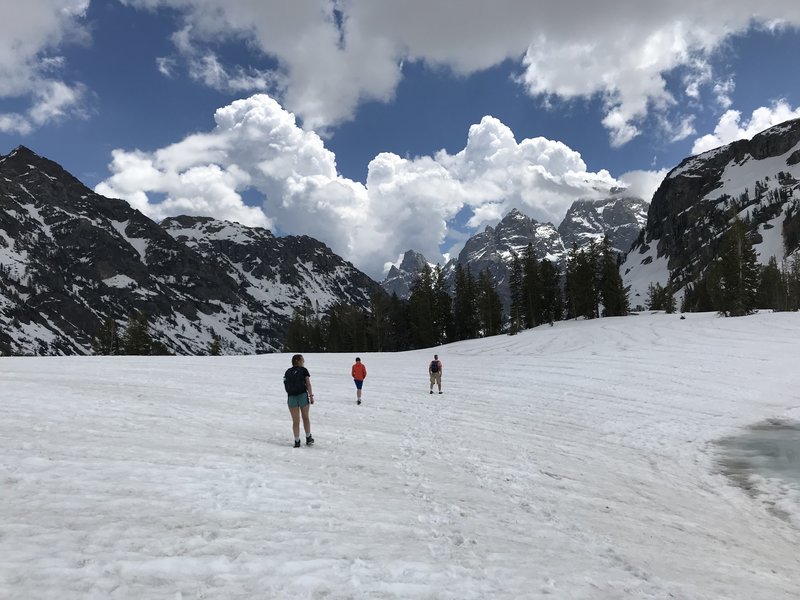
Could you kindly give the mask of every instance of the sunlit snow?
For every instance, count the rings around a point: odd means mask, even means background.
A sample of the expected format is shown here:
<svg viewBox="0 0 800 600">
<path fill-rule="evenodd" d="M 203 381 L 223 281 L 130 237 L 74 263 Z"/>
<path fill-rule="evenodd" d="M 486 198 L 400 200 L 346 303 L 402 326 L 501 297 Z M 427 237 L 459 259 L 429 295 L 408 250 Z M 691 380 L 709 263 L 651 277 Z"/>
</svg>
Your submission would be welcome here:
<svg viewBox="0 0 800 600">
<path fill-rule="evenodd" d="M 649 315 L 558 323 L 521 333 L 398 354 L 360 354 L 369 371 L 362 406 L 357 406 L 349 369 L 356 354 L 306 355 L 317 400 L 311 411 L 316 447 L 292 449 L 289 417 L 281 381 L 289 356 L 192 357 L 1 358 L 0 412 L 0 598 L 386 598 L 733 599 L 796 599 L 800 590 L 800 496 L 788 483 L 764 478 L 746 492 L 721 471 L 716 441 L 766 419 L 800 420 L 800 314 L 777 313 L 727 320 L 711 314 Z M 443 395 L 428 395 L 427 365 L 434 351 L 443 359 Z"/>
</svg>

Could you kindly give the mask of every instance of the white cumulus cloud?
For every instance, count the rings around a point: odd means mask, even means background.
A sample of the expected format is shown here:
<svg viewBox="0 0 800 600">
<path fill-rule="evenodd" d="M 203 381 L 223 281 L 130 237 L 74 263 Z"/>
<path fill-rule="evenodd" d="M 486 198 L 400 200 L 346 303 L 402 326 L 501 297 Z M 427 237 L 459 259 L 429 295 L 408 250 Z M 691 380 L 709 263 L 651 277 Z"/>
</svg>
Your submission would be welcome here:
<svg viewBox="0 0 800 600">
<path fill-rule="evenodd" d="M 86 90 L 82 84 L 70 84 L 58 78 L 58 73 L 64 64 L 63 57 L 53 54 L 62 43 L 86 40 L 86 34 L 80 22 L 89 4 L 89 0 L 30 0 L 23 2 L 6 2 L 7 6 L 0 21 L 0 98 L 14 98 L 28 100 L 29 107 L 22 111 L 0 113 L 0 132 L 25 134 L 51 121 L 67 116 L 83 114 L 82 103 Z"/>
<path fill-rule="evenodd" d="M 440 244 L 465 237 L 455 220 L 466 209 L 469 219 L 466 228 L 470 232 L 496 221 L 513 208 L 518 208 L 540 221 L 559 222 L 574 199 L 604 195 L 621 184 L 605 171 L 589 172 L 579 154 L 560 142 L 539 138 L 516 141 L 510 128 L 489 115 L 469 129 L 465 148 L 454 154 L 441 151 L 432 156 L 406 158 L 390 153 L 380 153 L 369 164 L 366 185 L 346 178 L 337 173 L 335 157 L 317 133 L 300 128 L 292 115 L 270 96 L 259 94 L 216 110 L 214 130 L 193 135 L 153 152 L 116 150 L 112 153 L 111 176 L 96 187 L 98 194 L 126 199 L 135 207 L 155 219 L 182 214 L 206 215 L 318 238 L 370 275 L 380 277 L 386 264 L 411 247 L 434 261 L 443 260 Z M 264 198 L 261 208 L 248 205 L 241 195 L 250 189 Z"/>
<path fill-rule="evenodd" d="M 774 103 L 769 107 L 760 107 L 752 112 L 750 119 L 743 119 L 740 110 L 728 110 L 721 117 L 712 134 L 708 134 L 696 139 L 692 149 L 693 154 L 698 154 L 741 139 L 750 139 L 756 134 L 770 127 L 791 119 L 800 118 L 800 107 L 793 109 L 784 99 Z"/>
<path fill-rule="evenodd" d="M 668 168 L 656 171 L 637 170 L 626 172 L 619 176 L 619 180 L 626 186 L 626 193 L 643 199 L 650 203 L 654 194 L 668 173 Z"/>
<path fill-rule="evenodd" d="M 705 88 L 725 107 L 733 82 L 728 74 L 714 74 L 709 60 L 730 36 L 754 26 L 770 31 L 800 26 L 800 5 L 794 0 L 676 0 L 658 3 L 632 3 L 627 0 L 588 3 L 577 0 L 557 2 L 510 0 L 468 0 L 432 2 L 425 0 L 315 0 L 289 3 L 282 0 L 126 0 L 126 4 L 153 9 L 168 7 L 180 11 L 186 22 L 176 47 L 189 56 L 194 76 L 218 86 L 220 70 L 240 83 L 265 83 L 270 92 L 279 94 L 284 105 L 300 117 L 307 128 L 320 131 L 352 118 L 359 104 L 367 100 L 390 101 L 401 79 L 403 61 L 420 61 L 467 75 L 511 59 L 520 63 L 520 82 L 531 94 L 551 104 L 555 100 L 600 97 L 606 110 L 603 120 L 613 146 L 621 146 L 640 134 L 646 118 L 654 113 L 662 117 L 655 122 L 665 124 L 667 115 L 676 122 L 669 127 L 682 134 L 688 131 L 692 116 L 682 111 L 678 92 L 695 103 Z M 221 38 L 246 39 L 280 66 L 272 76 L 242 73 L 240 66 L 215 65 L 209 54 L 197 53 L 196 46 Z M 680 69 L 684 90 L 667 90 L 666 77 Z M 205 57 L 207 64 L 197 63 L 197 56 Z"/>
</svg>

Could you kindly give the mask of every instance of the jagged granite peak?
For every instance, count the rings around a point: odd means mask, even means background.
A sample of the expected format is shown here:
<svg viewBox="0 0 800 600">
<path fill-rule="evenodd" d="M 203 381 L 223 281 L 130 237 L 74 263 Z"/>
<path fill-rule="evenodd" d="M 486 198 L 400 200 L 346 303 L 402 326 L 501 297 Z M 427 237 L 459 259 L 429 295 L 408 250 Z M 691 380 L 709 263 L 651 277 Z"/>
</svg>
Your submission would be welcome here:
<svg viewBox="0 0 800 600">
<path fill-rule="evenodd" d="M 484 270 L 488 270 L 506 311 L 510 303 L 509 275 L 514 255 L 522 257 L 530 243 L 537 259 L 547 259 L 554 263 L 563 271 L 567 254 L 563 243 L 555 226 L 549 223 L 540 223 L 514 208 L 495 227 L 487 226 L 484 231 L 473 236 L 466 242 L 457 259 L 449 261 L 445 268 L 445 276 L 452 282 L 457 264 L 469 269 L 475 275 Z"/>
<path fill-rule="evenodd" d="M 58 165 L 21 146 L 0 159 L 0 353 L 49 354 L 89 354 L 91 341 L 106 318 L 113 318 L 122 327 L 135 310 L 148 314 L 153 338 L 179 354 L 205 354 L 215 334 L 221 338 L 223 353 L 253 353 L 280 350 L 294 308 L 325 306 L 338 302 L 366 306 L 371 293 L 381 288 L 321 243 L 305 236 L 276 238 L 269 231 L 202 217 L 177 217 L 160 226 L 122 200 L 106 198 L 90 190 Z"/>
<path fill-rule="evenodd" d="M 381 284 L 383 288 L 389 295 L 396 294 L 399 298 L 404 299 L 409 297 L 411 286 L 421 270 L 429 263 L 423 255 L 413 250 L 409 250 L 404 253 L 401 261 L 398 266 L 392 265 L 386 277 Z"/>
<path fill-rule="evenodd" d="M 634 245 L 621 268 L 624 280 L 631 288 L 631 305 L 643 304 L 650 283 L 669 284 L 678 292 L 700 277 L 717 257 L 722 237 L 736 217 L 744 220 L 760 262 L 765 265 L 773 255 L 778 261 L 798 250 L 800 237 L 800 119 L 794 119 L 766 129 L 749 140 L 740 140 L 685 159 L 669 172 L 653 196 L 645 229 Z"/>
<path fill-rule="evenodd" d="M 603 199 L 578 199 L 571 205 L 558 229 L 566 248 L 570 249 L 575 243 L 579 248 L 583 248 L 593 241 L 599 244 L 607 234 L 613 248 L 618 254 L 624 255 L 631 247 L 646 224 L 649 204 L 641 198 L 633 196 L 616 195 Z"/>
</svg>

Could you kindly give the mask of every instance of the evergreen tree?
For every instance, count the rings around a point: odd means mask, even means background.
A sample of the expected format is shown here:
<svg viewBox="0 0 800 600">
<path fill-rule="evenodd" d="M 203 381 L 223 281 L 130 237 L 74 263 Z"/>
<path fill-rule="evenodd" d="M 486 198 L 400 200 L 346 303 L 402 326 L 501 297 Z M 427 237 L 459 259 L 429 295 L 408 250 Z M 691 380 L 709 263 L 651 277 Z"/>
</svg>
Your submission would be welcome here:
<svg viewBox="0 0 800 600">
<path fill-rule="evenodd" d="M 525 327 L 531 328 L 543 322 L 542 313 L 543 283 L 540 279 L 540 266 L 535 255 L 532 244 L 529 242 L 524 252 L 523 259 L 523 276 L 522 281 L 524 304 L 523 314 Z"/>
<path fill-rule="evenodd" d="M 390 304 L 390 300 L 386 293 L 381 291 L 372 294 L 370 309 L 368 317 L 367 342 L 367 350 L 381 352 L 385 351 L 389 341 L 391 326 L 389 312 Z"/>
<path fill-rule="evenodd" d="M 472 339 L 478 336 L 478 325 L 475 283 L 469 269 L 464 269 L 461 264 L 457 264 L 455 271 L 455 286 L 453 304 L 454 326 L 454 340 Z"/>
<path fill-rule="evenodd" d="M 325 349 L 330 352 L 359 352 L 367 349 L 367 315 L 363 310 L 357 307 L 339 304 L 333 307 L 328 318 L 327 335 Z"/>
<path fill-rule="evenodd" d="M 568 318 L 576 318 L 580 316 L 590 319 L 598 316 L 598 309 L 599 297 L 597 292 L 599 279 L 598 254 L 596 245 L 592 242 L 587 250 L 579 250 L 575 244 L 568 255 L 567 280 L 566 284 L 568 300 Z"/>
<path fill-rule="evenodd" d="M 578 278 L 578 266 L 579 252 L 577 243 L 573 243 L 572 247 L 568 252 L 566 269 L 565 296 L 566 318 L 570 319 L 578 317 L 577 300 L 579 291 Z"/>
<path fill-rule="evenodd" d="M 616 255 L 611 246 L 609 238 L 605 236 L 601 245 L 599 258 L 600 266 L 599 298 L 604 308 L 604 316 L 623 316 L 628 314 L 629 307 L 627 295 L 622 278 L 620 274 Z"/>
<path fill-rule="evenodd" d="M 295 310 L 294 314 L 288 328 L 286 340 L 283 348 L 284 352 L 297 353 L 301 353 L 307 351 L 309 346 L 309 333 L 306 320 L 299 310 Z"/>
<path fill-rule="evenodd" d="M 221 339 L 219 335 L 213 334 L 212 336 L 212 340 L 211 344 L 209 348 L 209 356 L 221 356 Z"/>
<path fill-rule="evenodd" d="M 668 285 L 664 290 L 664 304 L 663 302 L 664 311 L 668 314 L 674 314 L 676 310 L 676 301 L 670 285 Z"/>
<path fill-rule="evenodd" d="M 111 317 L 107 317 L 94 339 L 92 341 L 92 346 L 93 352 L 97 355 L 116 355 L 120 354 L 121 346 L 118 329 L 116 321 Z"/>
<path fill-rule="evenodd" d="M 436 336 L 436 344 L 442 344 L 452 340 L 454 335 L 454 326 L 452 300 L 447 290 L 443 271 L 440 265 L 437 265 L 433 272 L 432 290 L 433 312 L 433 320 Z"/>
<path fill-rule="evenodd" d="M 437 344 L 438 333 L 434 319 L 435 306 L 433 286 L 433 272 L 429 265 L 425 265 L 411 286 L 408 309 L 411 345 L 415 348 L 431 347 Z"/>
<path fill-rule="evenodd" d="M 646 302 L 646 309 L 652 311 L 663 310 L 664 304 L 664 289 L 657 281 L 655 284 L 651 282 L 648 287 L 648 290 Z"/>
<path fill-rule="evenodd" d="M 410 337 L 410 327 L 408 302 L 400 299 L 394 292 L 389 299 L 387 314 L 387 320 L 386 351 L 398 351 L 407 350 L 412 348 Z"/>
<path fill-rule="evenodd" d="M 153 348 L 153 342 L 149 332 L 148 316 L 139 310 L 131 315 L 125 332 L 123 337 L 122 348 L 125 355 L 150 355 Z"/>
<path fill-rule="evenodd" d="M 479 321 L 483 336 L 492 336 L 500 333 L 502 328 L 502 305 L 499 296 L 496 291 L 488 269 L 484 269 L 479 275 L 478 288 L 478 307 Z"/>
<path fill-rule="evenodd" d="M 563 302 L 560 282 L 561 276 L 560 272 L 557 266 L 547 259 L 542 259 L 539 264 L 538 273 L 539 288 L 537 312 L 535 319 L 535 323 L 551 323 L 561 320 L 563 313 Z"/>
<path fill-rule="evenodd" d="M 785 268 L 785 276 L 786 302 L 787 310 L 796 311 L 800 309 L 800 252 L 796 252 Z"/>
<path fill-rule="evenodd" d="M 757 306 L 760 308 L 768 308 L 776 311 L 787 310 L 786 299 L 787 296 L 781 271 L 778 267 L 776 258 L 773 255 L 769 260 L 767 265 L 761 268 L 760 284 L 757 299 Z"/>
<path fill-rule="evenodd" d="M 726 316 L 739 316 L 750 314 L 756 307 L 756 303 L 759 286 L 759 269 L 756 254 L 746 235 L 745 225 L 737 219 L 723 238 L 720 254 L 720 260 L 716 266 L 720 284 L 719 293 L 719 303 L 716 309 Z"/>
<path fill-rule="evenodd" d="M 509 280 L 510 298 L 510 333 L 514 334 L 518 332 L 522 329 L 524 324 L 525 300 L 525 291 L 523 283 L 523 266 L 517 254 L 513 253 Z"/>
</svg>

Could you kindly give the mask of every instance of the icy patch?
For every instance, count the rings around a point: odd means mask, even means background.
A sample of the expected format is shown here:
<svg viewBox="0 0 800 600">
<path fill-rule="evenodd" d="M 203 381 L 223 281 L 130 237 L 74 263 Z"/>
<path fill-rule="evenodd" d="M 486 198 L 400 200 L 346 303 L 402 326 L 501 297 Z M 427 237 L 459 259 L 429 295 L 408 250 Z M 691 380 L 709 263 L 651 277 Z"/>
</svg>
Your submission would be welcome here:
<svg viewBox="0 0 800 600">
<path fill-rule="evenodd" d="M 771 513 L 790 521 L 800 528 L 800 423 L 773 420 L 754 425 L 741 435 L 723 439 L 719 443 L 721 454 L 719 461 L 724 473 L 738 486 L 763 503 Z"/>
</svg>

